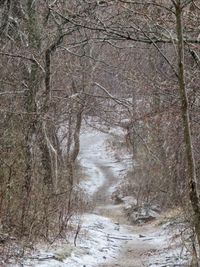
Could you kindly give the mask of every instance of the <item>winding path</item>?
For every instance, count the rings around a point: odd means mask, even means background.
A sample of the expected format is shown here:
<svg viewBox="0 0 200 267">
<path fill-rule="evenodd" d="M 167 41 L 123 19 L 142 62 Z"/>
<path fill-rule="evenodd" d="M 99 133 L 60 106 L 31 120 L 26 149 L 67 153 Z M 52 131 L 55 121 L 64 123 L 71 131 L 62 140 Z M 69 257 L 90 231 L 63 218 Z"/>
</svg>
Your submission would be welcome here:
<svg viewBox="0 0 200 267">
<path fill-rule="evenodd" d="M 114 205 L 111 199 L 111 194 L 121 178 L 120 173 L 127 167 L 115 159 L 112 153 L 107 148 L 106 142 L 110 136 L 96 131 L 87 132 L 81 134 L 81 147 L 79 161 L 87 177 L 79 184 L 90 196 L 92 200 L 96 202 L 96 207 L 92 213 L 83 214 L 82 219 L 82 227 L 77 240 L 77 246 L 75 247 L 69 244 L 60 244 L 61 252 L 56 252 L 57 247 L 47 248 L 47 251 L 42 250 L 44 255 L 54 255 L 49 259 L 28 262 L 22 266 L 47 267 L 126 267 L 164 267 L 174 266 L 177 258 L 177 245 L 171 242 L 169 249 L 169 241 L 170 235 L 167 235 L 165 230 L 155 222 L 139 226 L 130 225 L 123 212 L 124 204 Z M 64 256 L 61 263 L 57 260 L 60 255 Z"/>
<path fill-rule="evenodd" d="M 163 228 L 156 222 L 151 223 L 140 226 L 132 226 L 127 220 L 123 212 L 123 204 L 119 205 L 114 205 L 111 200 L 111 192 L 113 191 L 113 187 L 119 182 L 120 172 L 123 169 L 127 167 L 115 160 L 113 156 L 106 148 L 106 141 L 109 137 L 107 135 L 97 132 L 93 132 L 89 135 L 87 134 L 82 136 L 82 158 L 86 157 L 88 161 L 92 164 L 98 174 L 96 177 L 89 174 L 89 180 L 92 181 L 99 179 L 99 184 L 93 192 L 93 197 L 96 202 L 96 207 L 94 213 L 100 216 L 96 218 L 99 222 L 107 237 L 107 249 L 103 257 L 106 262 L 95 265 L 86 264 L 85 266 L 112 267 L 128 267 L 157 266 L 174 266 L 178 258 L 177 256 L 176 245 L 169 242 L 169 235 L 167 236 Z M 106 227 L 108 222 L 110 223 L 110 227 Z M 106 221 L 105 225 L 102 224 L 105 219 Z M 97 259 L 101 255 L 96 255 Z M 112 253 L 108 253 L 112 250 Z"/>
</svg>

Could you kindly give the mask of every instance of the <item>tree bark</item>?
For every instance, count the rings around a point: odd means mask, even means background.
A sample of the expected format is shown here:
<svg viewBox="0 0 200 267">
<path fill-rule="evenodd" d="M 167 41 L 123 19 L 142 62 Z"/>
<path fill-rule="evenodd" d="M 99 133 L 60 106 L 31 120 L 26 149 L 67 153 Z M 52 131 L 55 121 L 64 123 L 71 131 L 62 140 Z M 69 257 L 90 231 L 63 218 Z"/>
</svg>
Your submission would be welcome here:
<svg viewBox="0 0 200 267">
<path fill-rule="evenodd" d="M 21 228 L 20 232 L 22 236 L 25 230 L 24 227 L 30 199 L 30 195 L 32 182 L 33 164 L 33 153 L 34 141 L 36 133 L 37 123 L 38 118 L 34 115 L 27 119 L 27 127 L 25 135 L 25 154 L 24 158 L 25 164 L 25 168 L 24 183 L 22 189 L 22 203 L 21 224 Z M 36 114 L 37 112 L 36 96 L 40 85 L 40 71 L 38 65 L 33 62 L 30 68 L 30 74 L 27 70 L 26 74 L 28 77 L 28 84 L 29 90 L 27 96 L 26 94 L 25 108 L 28 113 Z M 32 0 L 28 0 L 27 5 L 28 23 L 29 43 L 30 48 L 37 49 L 39 48 L 40 44 L 38 33 L 37 16 L 35 8 L 35 5 Z"/>
<path fill-rule="evenodd" d="M 183 33 L 182 10 L 181 1 L 177 0 L 175 4 L 176 12 L 176 25 L 178 44 L 177 42 L 178 52 L 178 72 L 179 90 L 181 102 L 181 110 L 182 118 L 184 133 L 184 139 L 188 169 L 187 168 L 189 179 L 189 193 L 191 204 L 194 214 L 194 224 L 195 230 L 197 237 L 198 243 L 200 246 L 200 210 L 198 190 L 197 188 L 196 173 L 195 160 L 193 151 L 191 131 L 191 126 L 189 114 L 188 99 L 185 81 L 185 77 L 184 54 L 184 46 Z"/>
</svg>

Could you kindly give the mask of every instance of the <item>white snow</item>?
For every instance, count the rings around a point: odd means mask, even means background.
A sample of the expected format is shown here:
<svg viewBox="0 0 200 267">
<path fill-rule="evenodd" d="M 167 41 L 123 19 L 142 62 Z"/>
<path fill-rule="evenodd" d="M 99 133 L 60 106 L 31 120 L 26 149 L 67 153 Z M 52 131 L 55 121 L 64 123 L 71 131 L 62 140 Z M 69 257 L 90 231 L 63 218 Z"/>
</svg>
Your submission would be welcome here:
<svg viewBox="0 0 200 267">
<path fill-rule="evenodd" d="M 119 238 L 126 238 L 124 237 L 130 238 L 125 231 L 119 231 L 119 226 L 113 222 L 109 219 L 105 217 L 93 214 L 85 214 L 83 218 L 84 224 L 83 222 L 82 231 L 86 230 L 87 238 L 86 240 L 84 235 L 79 239 L 80 245 L 79 243 L 80 248 L 87 248 L 87 253 L 83 255 L 77 254 L 74 252 L 71 258 L 70 258 L 64 262 L 68 264 L 66 265 L 72 267 L 77 267 L 84 266 L 91 267 L 98 266 L 98 264 L 105 263 L 114 259 L 117 259 L 117 257 L 121 248 L 120 245 L 120 240 L 114 238 L 116 237 Z"/>
<path fill-rule="evenodd" d="M 163 249 L 163 255 L 153 254 L 138 256 L 136 257 L 141 259 L 141 265 L 145 260 L 144 266 L 158 267 L 162 259 L 166 259 L 166 255 L 177 254 L 177 250 L 171 251 L 165 251 L 169 239 L 165 230 L 160 227 L 154 228 L 150 225 L 145 228 L 145 233 L 141 232 L 143 228 L 134 228 L 136 226 L 124 225 L 116 220 L 116 222 L 109 218 L 93 213 L 94 214 L 87 213 L 82 216 L 82 226 L 77 241 L 77 247 L 66 243 L 59 245 L 60 251 L 54 248 L 42 249 L 39 254 L 40 260 L 34 259 L 27 259 L 23 264 L 24 267 L 32 266 L 39 267 L 96 267 L 103 263 L 106 267 L 110 263 L 118 260 L 128 248 L 144 251 L 145 246 L 147 251 L 156 248 Z M 108 151 L 106 145 L 106 141 L 109 135 L 92 130 L 89 132 L 84 131 L 81 137 L 81 143 L 79 161 L 87 177 L 78 185 L 83 189 L 91 196 L 95 195 L 99 188 L 103 185 L 107 178 L 101 170 L 100 166 L 109 167 L 116 178 L 116 182 L 120 181 L 121 174 L 127 167 L 126 162 L 116 161 L 113 154 Z M 114 212 L 119 206 L 107 205 L 103 208 L 110 213 Z M 115 186 L 111 185 L 107 191 L 110 195 L 114 190 Z M 135 200 L 128 198 L 124 199 L 126 205 L 130 202 Z M 56 259 L 41 259 L 52 255 L 58 258 Z M 57 260 L 61 255 L 64 256 L 62 262 Z M 145 235 L 141 238 L 140 233 Z"/>
<path fill-rule="evenodd" d="M 39 258 L 39 260 L 35 259 L 28 259 L 25 261 L 23 266 L 54 267 L 61 267 L 65 266 L 74 267 L 84 266 L 91 267 L 98 266 L 98 264 L 117 258 L 120 248 L 120 240 L 111 238 L 109 236 L 111 232 L 114 237 L 116 236 L 127 235 L 125 230 L 119 232 L 118 225 L 111 221 L 111 219 L 95 214 L 84 214 L 82 218 L 82 223 L 81 232 L 78 237 L 77 243 L 77 247 L 66 245 L 67 244 L 58 245 L 59 249 L 55 249 L 54 247 L 46 249 L 42 249 L 32 258 Z M 110 135 L 94 130 L 90 132 L 83 132 L 80 141 L 80 153 L 78 159 L 86 175 L 86 179 L 80 182 L 79 186 L 91 196 L 93 196 L 103 184 L 106 178 L 100 168 L 100 166 L 110 167 L 117 178 L 120 173 L 126 167 L 121 163 L 116 161 L 112 152 L 108 153 L 106 146 L 106 141 Z M 71 255 L 61 262 L 55 259 L 44 259 L 53 256 L 58 256 L 67 252 Z M 111 192 L 115 189 L 109 188 L 109 192 Z"/>
<path fill-rule="evenodd" d="M 106 141 L 109 137 L 109 135 L 95 130 L 91 130 L 91 132 L 85 132 L 81 135 L 80 142 L 80 153 L 78 158 L 81 165 L 89 178 L 80 183 L 81 188 L 85 190 L 88 194 L 92 196 L 103 184 L 106 178 L 100 170 L 99 166 L 103 166 L 112 168 L 112 172 L 116 175 L 114 176 L 119 177 L 119 173 L 125 169 L 125 164 L 116 161 L 112 152 L 109 153 L 106 147 Z M 115 190 L 113 188 L 109 188 L 110 192 L 112 192 Z"/>
<path fill-rule="evenodd" d="M 80 162 L 81 165 L 86 173 L 88 177 L 88 179 L 84 181 L 81 182 L 80 185 L 88 194 L 93 195 L 103 183 L 105 181 L 105 177 L 102 174 L 97 165 L 98 163 L 101 164 L 106 164 L 107 159 L 106 156 L 105 146 L 104 143 L 106 139 L 107 135 L 103 133 L 101 134 L 95 131 L 90 132 L 92 133 L 84 133 L 81 135 L 80 142 L 80 153 L 78 158 Z"/>
</svg>

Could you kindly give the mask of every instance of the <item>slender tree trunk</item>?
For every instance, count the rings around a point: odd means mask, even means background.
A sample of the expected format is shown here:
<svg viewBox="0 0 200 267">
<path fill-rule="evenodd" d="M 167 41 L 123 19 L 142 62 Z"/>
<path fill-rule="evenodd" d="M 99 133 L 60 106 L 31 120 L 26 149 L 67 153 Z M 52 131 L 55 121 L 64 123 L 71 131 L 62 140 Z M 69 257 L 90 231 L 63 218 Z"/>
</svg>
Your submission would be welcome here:
<svg viewBox="0 0 200 267">
<path fill-rule="evenodd" d="M 31 186 L 32 182 L 33 164 L 33 153 L 32 153 L 34 145 L 34 141 L 36 133 L 37 121 L 36 115 L 31 115 L 27 120 L 27 129 L 25 135 L 25 158 L 24 156 L 25 164 L 25 173 L 22 195 L 23 196 L 22 201 L 21 225 L 21 236 L 24 232 L 25 221 L 30 199 Z M 32 63 L 29 74 L 28 70 L 26 74 L 28 77 L 28 84 L 29 90 L 27 96 L 26 94 L 25 108 L 28 113 L 36 114 L 37 110 L 36 99 L 36 95 L 40 86 L 40 74 L 39 69 L 36 63 Z M 29 42 L 29 46 L 32 48 L 39 49 L 40 43 L 38 33 L 37 17 L 35 7 L 33 0 L 28 0 L 27 3 L 28 22 Z"/>
<path fill-rule="evenodd" d="M 84 106 L 82 106 L 78 112 L 76 116 L 76 123 L 73 135 L 73 149 L 70 154 L 68 158 L 68 167 L 69 175 L 70 185 L 73 186 L 74 182 L 74 165 L 76 160 L 79 153 L 80 147 L 80 133 L 82 122 L 82 115 L 84 108 Z"/>
<path fill-rule="evenodd" d="M 23 234 L 24 228 L 25 216 L 29 201 L 29 197 L 31 189 L 32 177 L 33 169 L 32 171 L 33 161 L 33 153 L 32 153 L 34 145 L 34 138 L 36 131 L 36 120 L 35 116 L 30 116 L 28 119 L 27 123 L 27 127 L 25 135 L 25 154 L 24 158 L 25 164 L 25 169 L 24 184 L 22 190 L 23 190 L 22 195 L 23 195 L 22 204 L 21 226 L 21 234 Z M 37 81 L 37 67 L 34 63 L 31 67 L 31 71 L 29 79 L 29 90 L 28 94 L 26 98 L 25 106 L 28 113 L 36 113 L 36 106 L 35 99 L 37 87 L 38 86 Z"/>
<path fill-rule="evenodd" d="M 72 152 L 71 157 L 72 162 L 76 162 L 75 161 L 79 153 L 80 147 L 80 133 L 82 122 L 82 115 L 84 107 L 81 107 L 81 108 L 78 112 L 76 116 L 76 123 L 74 133 L 74 137 L 73 135 L 74 141 L 74 148 Z"/>
<path fill-rule="evenodd" d="M 193 151 L 191 132 L 191 126 L 189 114 L 188 99 L 185 82 L 184 59 L 184 48 L 183 31 L 182 12 L 181 1 L 177 0 L 175 5 L 176 11 L 176 23 L 178 43 L 178 58 L 179 90 L 181 102 L 181 108 L 183 125 L 184 133 L 184 138 L 186 153 L 188 169 L 189 181 L 189 193 L 190 199 L 194 214 L 194 224 L 195 230 L 197 237 L 198 243 L 200 246 L 200 209 L 198 191 L 197 187 L 196 174 L 195 161 Z"/>
</svg>

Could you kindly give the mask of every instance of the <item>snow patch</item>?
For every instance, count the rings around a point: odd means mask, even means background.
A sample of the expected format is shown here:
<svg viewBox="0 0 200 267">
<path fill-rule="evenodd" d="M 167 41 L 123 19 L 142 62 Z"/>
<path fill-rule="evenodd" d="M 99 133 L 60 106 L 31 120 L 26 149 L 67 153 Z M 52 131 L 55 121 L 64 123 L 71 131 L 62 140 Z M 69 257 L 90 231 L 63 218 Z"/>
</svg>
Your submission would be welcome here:
<svg viewBox="0 0 200 267">
<path fill-rule="evenodd" d="M 108 151 L 106 143 L 110 135 L 93 130 L 90 132 L 85 132 L 81 134 L 80 141 L 80 153 L 78 159 L 83 169 L 87 175 L 88 179 L 80 182 L 80 187 L 87 192 L 90 196 L 94 195 L 103 184 L 105 182 L 106 178 L 98 166 L 110 167 L 115 176 L 118 177 L 120 176 L 120 172 L 124 171 L 126 167 L 123 163 L 116 161 L 115 157 L 111 151 Z M 109 188 L 109 192 L 112 193 L 116 189 L 117 184 L 113 187 Z"/>
</svg>

